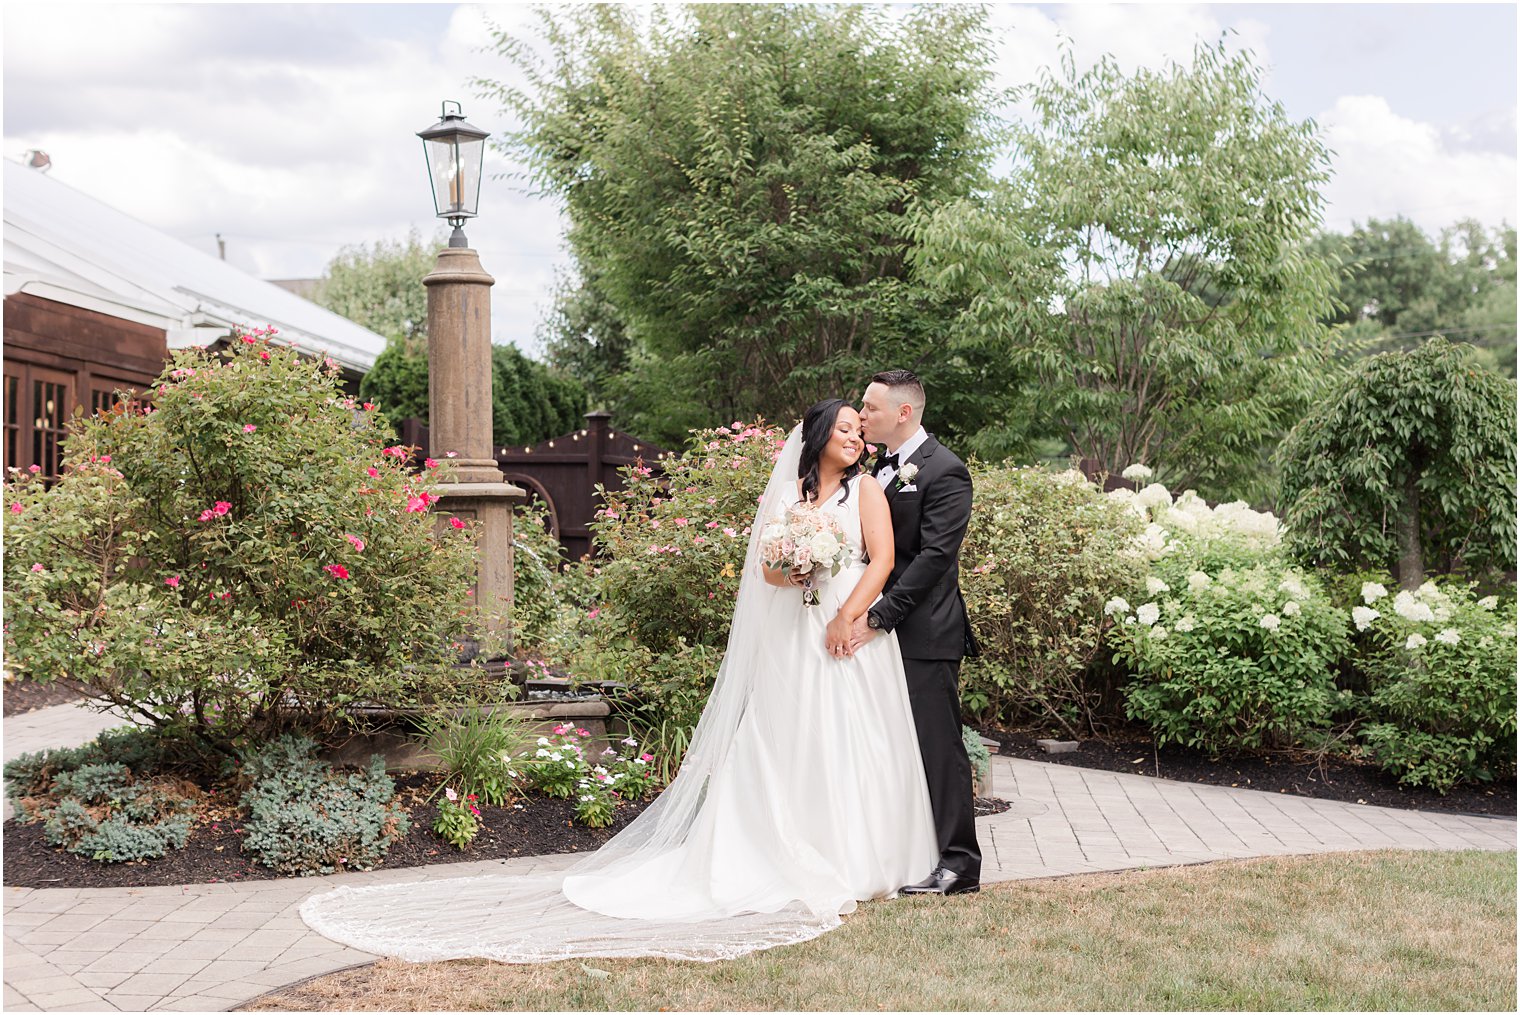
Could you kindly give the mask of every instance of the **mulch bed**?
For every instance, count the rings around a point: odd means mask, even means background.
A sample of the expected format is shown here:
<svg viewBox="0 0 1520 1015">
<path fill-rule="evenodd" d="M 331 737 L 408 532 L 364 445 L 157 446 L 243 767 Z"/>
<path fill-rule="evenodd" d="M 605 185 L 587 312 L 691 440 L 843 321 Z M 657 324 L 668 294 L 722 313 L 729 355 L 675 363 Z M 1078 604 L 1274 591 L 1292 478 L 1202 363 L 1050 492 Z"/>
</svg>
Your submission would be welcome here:
<svg viewBox="0 0 1520 1015">
<path fill-rule="evenodd" d="M 1373 763 L 1351 759 L 1325 758 L 1322 763 L 1305 755 L 1286 754 L 1236 758 L 1214 758 L 1206 752 L 1171 746 L 1156 748 L 1150 735 L 1142 729 L 1118 728 L 1105 732 L 1104 740 L 1088 739 L 1074 753 L 1048 754 L 1035 742 L 1039 739 L 1069 740 L 1063 734 L 987 727 L 980 732 L 999 742 L 1001 755 L 1070 766 L 1162 777 L 1176 781 L 1235 787 L 1369 805 L 1493 816 L 1516 816 L 1516 782 L 1513 777 L 1482 786 L 1458 786 L 1444 796 L 1431 790 L 1404 787 Z"/>
<path fill-rule="evenodd" d="M 46 844 L 40 823 L 4 822 L 3 884 L 18 887 L 134 887 L 265 880 L 283 877 L 260 865 L 241 850 L 242 828 L 238 821 L 225 819 L 197 826 L 184 847 L 155 860 L 106 865 Z M 437 773 L 412 773 L 396 777 L 398 791 L 413 820 L 407 835 L 392 846 L 381 869 L 587 851 L 598 848 L 642 812 L 648 802 L 620 804 L 610 827 L 595 830 L 573 820 L 574 807 L 569 800 L 534 795 L 501 807 L 481 806 L 483 826 L 470 846 L 462 851 L 442 841 L 431 829 L 438 810 L 427 799 L 441 779 Z M 976 799 L 977 815 L 1000 813 L 1010 806 L 1005 800 Z M 236 816 L 230 807 L 221 811 Z"/>
</svg>

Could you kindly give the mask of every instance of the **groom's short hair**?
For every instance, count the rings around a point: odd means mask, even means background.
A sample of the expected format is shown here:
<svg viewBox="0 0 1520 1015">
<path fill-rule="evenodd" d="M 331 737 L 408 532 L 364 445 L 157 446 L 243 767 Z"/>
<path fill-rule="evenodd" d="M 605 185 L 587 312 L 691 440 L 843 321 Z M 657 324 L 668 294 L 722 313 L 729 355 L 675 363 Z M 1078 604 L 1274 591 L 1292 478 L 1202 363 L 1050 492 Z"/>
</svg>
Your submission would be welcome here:
<svg viewBox="0 0 1520 1015">
<path fill-rule="evenodd" d="M 878 383 L 889 389 L 894 400 L 912 405 L 916 415 L 921 417 L 926 401 L 924 387 L 919 377 L 910 370 L 896 369 L 879 372 L 871 378 L 871 383 Z"/>
</svg>

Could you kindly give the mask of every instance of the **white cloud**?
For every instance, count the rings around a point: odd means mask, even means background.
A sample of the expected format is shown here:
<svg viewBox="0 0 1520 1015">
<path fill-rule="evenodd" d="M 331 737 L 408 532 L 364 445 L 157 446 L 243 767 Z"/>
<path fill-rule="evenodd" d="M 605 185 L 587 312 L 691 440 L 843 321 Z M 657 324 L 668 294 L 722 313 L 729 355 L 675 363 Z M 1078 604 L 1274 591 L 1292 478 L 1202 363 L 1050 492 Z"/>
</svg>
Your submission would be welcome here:
<svg viewBox="0 0 1520 1015">
<path fill-rule="evenodd" d="M 1332 154 L 1333 177 L 1325 189 L 1328 228 L 1343 231 L 1372 217 L 1389 218 L 1401 213 L 1432 234 L 1462 218 L 1473 217 L 1488 225 L 1516 221 L 1516 160 L 1513 154 L 1460 148 L 1433 125 L 1398 116 L 1381 96 L 1341 96 L 1330 110 L 1316 118 Z"/>
</svg>

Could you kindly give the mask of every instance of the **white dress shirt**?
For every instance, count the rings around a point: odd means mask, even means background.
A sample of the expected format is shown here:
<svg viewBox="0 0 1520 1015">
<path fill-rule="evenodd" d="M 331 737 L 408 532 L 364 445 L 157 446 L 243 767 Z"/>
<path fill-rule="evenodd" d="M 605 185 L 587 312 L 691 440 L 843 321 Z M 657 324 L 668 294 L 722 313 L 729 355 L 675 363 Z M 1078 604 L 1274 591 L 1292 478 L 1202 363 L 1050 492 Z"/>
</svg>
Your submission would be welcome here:
<svg viewBox="0 0 1520 1015">
<path fill-rule="evenodd" d="M 897 450 L 887 449 L 886 454 L 898 454 L 899 464 L 905 464 L 910 456 L 926 441 L 928 436 L 924 428 L 920 426 Z M 882 488 L 886 489 L 897 475 L 898 468 L 888 467 L 877 474 L 877 478 Z"/>
</svg>

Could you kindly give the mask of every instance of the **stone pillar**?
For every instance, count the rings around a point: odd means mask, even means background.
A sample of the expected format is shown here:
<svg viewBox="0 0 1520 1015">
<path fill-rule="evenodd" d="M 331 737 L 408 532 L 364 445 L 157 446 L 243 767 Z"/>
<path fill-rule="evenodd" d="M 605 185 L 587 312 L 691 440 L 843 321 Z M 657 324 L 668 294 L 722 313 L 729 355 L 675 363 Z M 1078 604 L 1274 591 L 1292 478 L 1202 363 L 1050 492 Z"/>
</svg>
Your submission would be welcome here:
<svg viewBox="0 0 1520 1015">
<path fill-rule="evenodd" d="M 482 269 L 476 252 L 468 248 L 440 249 L 434 269 L 423 281 L 428 293 L 429 443 L 432 458 L 449 461 L 456 471 L 454 481 L 441 485 L 437 525 L 446 526 L 449 515 L 461 518 L 474 532 L 479 557 L 474 599 L 481 618 L 479 637 L 509 650 L 513 576 L 512 543 L 512 506 L 526 491 L 506 481 L 496 464 L 492 436 L 492 377 L 489 288 L 495 280 Z"/>
</svg>

